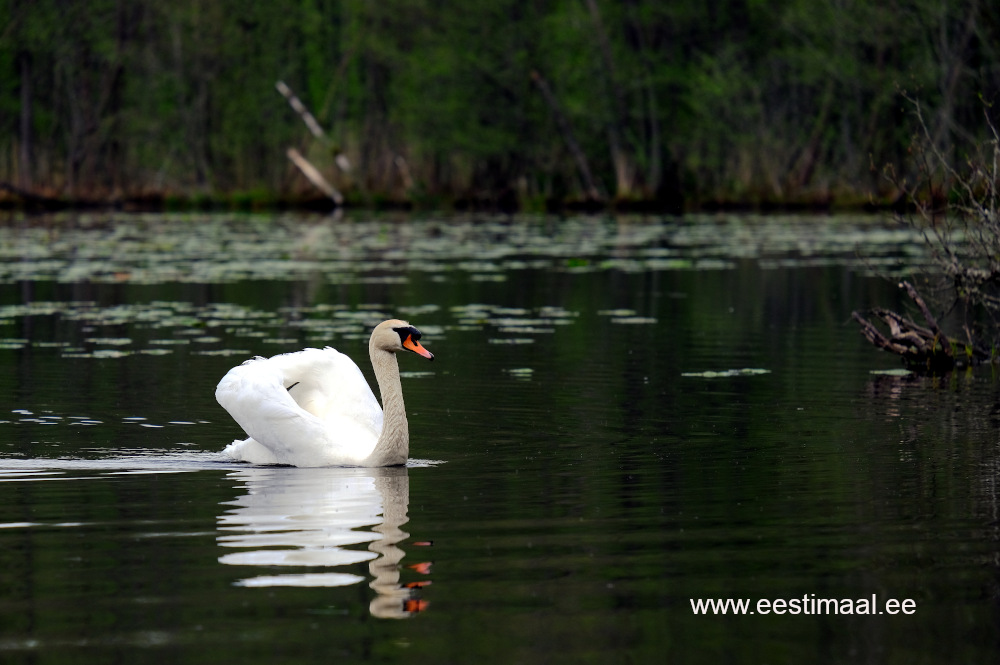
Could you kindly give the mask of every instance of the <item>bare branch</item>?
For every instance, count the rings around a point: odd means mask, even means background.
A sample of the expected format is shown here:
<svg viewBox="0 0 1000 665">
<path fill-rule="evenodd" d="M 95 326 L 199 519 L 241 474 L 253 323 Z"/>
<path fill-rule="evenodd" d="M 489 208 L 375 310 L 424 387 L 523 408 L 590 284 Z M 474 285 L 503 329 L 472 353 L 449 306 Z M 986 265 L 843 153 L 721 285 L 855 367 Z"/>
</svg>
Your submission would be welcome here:
<svg viewBox="0 0 1000 665">
<path fill-rule="evenodd" d="M 923 299 L 910 282 L 904 280 L 900 283 L 900 287 L 905 289 L 912 300 L 916 303 L 925 319 L 928 323 L 936 336 L 940 341 L 945 353 L 949 355 L 951 354 L 950 342 L 947 336 L 940 327 L 936 319 L 932 314 Z"/>
</svg>

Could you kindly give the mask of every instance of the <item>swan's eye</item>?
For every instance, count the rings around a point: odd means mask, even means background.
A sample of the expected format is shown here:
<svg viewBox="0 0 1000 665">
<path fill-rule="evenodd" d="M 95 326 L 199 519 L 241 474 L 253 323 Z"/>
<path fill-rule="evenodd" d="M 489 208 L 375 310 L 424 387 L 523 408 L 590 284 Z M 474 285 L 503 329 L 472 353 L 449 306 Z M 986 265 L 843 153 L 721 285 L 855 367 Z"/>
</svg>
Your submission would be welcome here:
<svg viewBox="0 0 1000 665">
<path fill-rule="evenodd" d="M 406 343 L 407 338 L 411 338 L 413 341 L 417 341 L 421 339 L 421 332 L 414 327 L 410 326 L 411 327 L 401 327 L 392 329 L 399 335 L 401 345 Z"/>
</svg>

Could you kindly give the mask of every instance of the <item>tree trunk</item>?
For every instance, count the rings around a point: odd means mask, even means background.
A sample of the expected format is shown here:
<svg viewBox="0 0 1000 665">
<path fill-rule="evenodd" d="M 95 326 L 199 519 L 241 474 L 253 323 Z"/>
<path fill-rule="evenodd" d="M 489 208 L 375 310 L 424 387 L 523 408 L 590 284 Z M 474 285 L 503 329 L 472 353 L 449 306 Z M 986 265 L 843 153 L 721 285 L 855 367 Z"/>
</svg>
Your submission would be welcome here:
<svg viewBox="0 0 1000 665">
<path fill-rule="evenodd" d="M 647 192 L 659 197 L 663 190 L 664 171 L 661 122 L 656 85 L 656 66 L 652 63 L 650 55 L 651 50 L 648 44 L 645 30 L 646 26 L 636 12 L 636 1 L 630 0 L 627 4 L 631 30 L 634 35 L 635 43 L 634 47 L 646 78 L 642 83 L 642 89 L 645 99 L 647 117 L 643 120 L 645 146 L 635 145 L 636 152 L 644 154 L 647 161 L 644 177 L 644 182 Z"/>
<path fill-rule="evenodd" d="M 585 0 L 594 24 L 603 66 L 606 92 L 611 101 L 608 126 L 609 146 L 616 179 L 616 196 L 627 197 L 632 192 L 633 170 L 631 160 L 624 147 L 624 133 L 625 117 L 623 95 L 617 83 L 613 57 L 610 44 L 600 13 L 595 0 Z"/>
<path fill-rule="evenodd" d="M 956 93 L 960 79 L 967 74 L 967 66 L 969 46 L 975 33 L 979 12 L 977 3 L 973 3 L 973 7 L 968 10 L 957 37 L 951 36 L 948 31 L 952 27 L 946 7 L 939 27 L 938 56 L 941 63 L 941 75 L 939 79 L 940 91 L 942 101 L 937 114 L 936 128 L 933 138 L 934 145 L 944 154 L 951 154 L 952 148 L 951 137 L 955 123 Z"/>
<path fill-rule="evenodd" d="M 21 90 L 20 128 L 19 183 L 21 188 L 30 189 L 32 182 L 32 110 L 31 73 L 31 58 L 29 53 L 22 53 L 20 60 Z"/>
<path fill-rule="evenodd" d="M 810 184 L 822 152 L 822 139 L 824 132 L 827 128 L 828 117 L 834 100 L 834 83 L 832 79 L 828 79 L 825 86 L 819 109 L 810 134 L 798 156 L 789 170 L 787 181 L 793 196 Z"/>
<path fill-rule="evenodd" d="M 602 198 L 593 178 L 585 155 L 576 140 L 569 123 L 562 111 L 557 99 L 545 79 L 539 72 L 532 70 L 531 75 L 533 81 L 538 88 L 549 107 L 558 128 L 576 164 L 587 197 L 593 200 L 598 200 Z"/>
</svg>

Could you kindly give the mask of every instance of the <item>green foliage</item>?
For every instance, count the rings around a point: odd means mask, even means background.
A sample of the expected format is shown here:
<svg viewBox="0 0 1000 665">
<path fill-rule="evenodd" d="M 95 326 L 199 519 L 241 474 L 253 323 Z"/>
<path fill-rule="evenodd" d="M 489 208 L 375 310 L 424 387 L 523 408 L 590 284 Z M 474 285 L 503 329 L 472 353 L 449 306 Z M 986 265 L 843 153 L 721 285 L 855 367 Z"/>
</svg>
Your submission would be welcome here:
<svg viewBox="0 0 1000 665">
<path fill-rule="evenodd" d="M 993 102 L 1000 87 L 1000 8 L 972 0 L 912 0 L 888 5 L 847 0 L 729 0 L 721 3 L 587 0 L 429 2 L 425 0 L 290 0 L 268 3 L 129 0 L 81 3 L 5 1 L 0 11 L 0 181 L 26 174 L 33 185 L 64 193 L 242 191 L 264 188 L 283 193 L 312 192 L 284 156 L 289 145 L 306 152 L 313 139 L 273 85 L 285 80 L 326 129 L 329 145 L 345 152 L 354 168 L 342 174 L 328 154 L 315 164 L 350 196 L 494 197 L 513 191 L 521 201 L 581 196 L 583 190 L 567 130 L 575 140 L 601 191 L 623 199 L 656 197 L 673 190 L 690 199 L 790 199 L 834 193 L 880 194 L 869 163 L 902 162 L 908 142 L 896 87 L 922 91 L 936 135 L 944 138 L 979 132 L 977 95 Z M 532 71 L 544 76 L 566 121 L 563 127 L 532 81 Z"/>
</svg>

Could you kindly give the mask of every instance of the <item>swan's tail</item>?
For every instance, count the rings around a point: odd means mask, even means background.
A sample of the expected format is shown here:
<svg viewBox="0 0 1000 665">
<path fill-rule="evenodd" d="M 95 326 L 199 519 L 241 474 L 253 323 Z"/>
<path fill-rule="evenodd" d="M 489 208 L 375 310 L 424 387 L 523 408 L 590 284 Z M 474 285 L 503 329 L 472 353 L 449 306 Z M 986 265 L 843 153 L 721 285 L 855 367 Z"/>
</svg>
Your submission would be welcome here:
<svg viewBox="0 0 1000 665">
<path fill-rule="evenodd" d="M 272 452 L 264 446 L 252 438 L 244 440 L 235 440 L 230 444 L 224 448 L 223 453 L 235 461 L 239 461 L 261 465 L 270 465 L 279 464 L 278 460 Z"/>
</svg>

